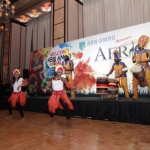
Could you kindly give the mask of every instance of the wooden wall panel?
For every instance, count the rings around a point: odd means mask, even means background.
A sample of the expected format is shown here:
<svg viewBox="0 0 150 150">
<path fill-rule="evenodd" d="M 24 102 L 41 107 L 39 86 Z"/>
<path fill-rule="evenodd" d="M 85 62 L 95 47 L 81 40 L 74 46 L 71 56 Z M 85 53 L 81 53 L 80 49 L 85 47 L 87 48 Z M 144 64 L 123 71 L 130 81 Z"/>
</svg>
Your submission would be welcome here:
<svg viewBox="0 0 150 150">
<path fill-rule="evenodd" d="M 5 42 L 9 42 L 10 34 L 9 36 L 9 31 L 6 30 L 5 35 L 5 39 L 4 40 Z"/>
<path fill-rule="evenodd" d="M 54 10 L 61 9 L 59 8 L 64 7 L 64 0 L 55 0 L 54 3 Z"/>
<path fill-rule="evenodd" d="M 54 3 L 54 25 L 53 32 L 54 34 L 53 39 L 53 43 L 55 46 L 57 42 L 58 45 L 60 41 L 63 42 L 62 40 L 59 40 L 59 38 L 63 38 L 64 40 L 64 42 L 66 42 L 78 39 L 83 38 L 83 5 L 80 3 L 74 0 L 55 0 Z M 63 21 L 65 23 L 62 25 Z"/>
<path fill-rule="evenodd" d="M 3 65 L 3 78 L 6 77 L 7 79 L 8 71 L 8 65 Z"/>
<path fill-rule="evenodd" d="M 60 24 L 54 26 L 54 32 L 55 30 L 54 35 L 54 40 L 58 39 L 59 38 L 64 37 L 64 23 L 60 23 Z"/>
<path fill-rule="evenodd" d="M 64 22 L 64 8 L 62 8 L 60 9 L 56 11 L 55 10 L 54 19 L 54 25 L 60 23 L 60 22 Z"/>
<path fill-rule="evenodd" d="M 7 59 L 9 58 L 8 54 L 9 53 L 3 55 L 3 65 L 8 65 L 9 60 Z"/>
<path fill-rule="evenodd" d="M 54 45 L 57 45 L 61 43 L 64 43 L 64 38 L 62 38 L 54 40 Z"/>
<path fill-rule="evenodd" d="M 4 47 L 3 54 L 7 54 L 9 51 L 9 42 L 8 42 L 4 44 Z"/>
<path fill-rule="evenodd" d="M 78 39 L 78 10 L 77 12 L 78 8 L 78 3 L 76 1 L 72 0 L 68 0 L 68 41 L 69 41 L 73 40 Z"/>
<path fill-rule="evenodd" d="M 2 63 L 2 69 L 1 67 L 2 71 L 1 69 L 2 75 L 2 79 L 3 83 L 4 83 L 8 82 L 9 78 L 9 61 L 10 55 L 9 57 L 10 53 L 10 22 L 9 22 L 5 24 L 4 37 L 4 41 L 2 51 L 2 61 L 1 65 Z"/>
<path fill-rule="evenodd" d="M 54 32 L 53 39 L 53 45 L 59 44 L 64 42 L 64 37 L 65 33 L 64 30 L 65 18 L 64 13 L 65 15 L 65 10 L 64 6 L 65 8 L 64 4 L 65 0 L 55 0 L 54 3 L 54 21 L 53 34 Z"/>
</svg>

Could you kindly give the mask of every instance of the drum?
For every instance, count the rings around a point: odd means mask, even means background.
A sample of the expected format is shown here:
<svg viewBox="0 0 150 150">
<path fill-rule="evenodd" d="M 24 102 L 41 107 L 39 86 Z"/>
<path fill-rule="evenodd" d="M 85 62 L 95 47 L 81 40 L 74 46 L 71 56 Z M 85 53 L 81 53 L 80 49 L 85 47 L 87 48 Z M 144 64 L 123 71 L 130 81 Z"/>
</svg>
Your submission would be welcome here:
<svg viewBox="0 0 150 150">
<path fill-rule="evenodd" d="M 97 80 L 97 94 L 108 94 L 108 78 L 106 77 L 98 77 Z"/>
<path fill-rule="evenodd" d="M 145 74 L 144 67 L 140 64 L 136 64 L 136 65 L 132 67 L 130 71 L 132 72 L 134 77 L 139 81 L 139 85 L 140 87 L 144 87 L 148 85 L 147 84 L 145 81 Z"/>
<path fill-rule="evenodd" d="M 110 94 L 118 94 L 118 81 L 115 79 L 108 79 L 108 90 Z"/>
<path fill-rule="evenodd" d="M 144 67 L 142 65 L 138 64 L 136 64 L 136 65 L 132 67 L 130 71 L 132 72 L 134 77 L 138 80 L 140 81 L 144 81 L 145 75 Z"/>
<path fill-rule="evenodd" d="M 147 83 L 144 79 L 143 81 L 139 81 L 139 86 L 142 87 L 148 86 L 147 85 Z"/>
</svg>

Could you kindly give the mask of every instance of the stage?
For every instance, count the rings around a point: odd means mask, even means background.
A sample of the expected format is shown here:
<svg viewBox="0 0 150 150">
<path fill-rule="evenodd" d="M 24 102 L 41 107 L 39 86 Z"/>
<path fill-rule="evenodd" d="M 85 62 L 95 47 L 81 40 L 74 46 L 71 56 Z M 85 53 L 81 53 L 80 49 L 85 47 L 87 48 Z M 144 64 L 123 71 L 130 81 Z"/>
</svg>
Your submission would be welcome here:
<svg viewBox="0 0 150 150">
<path fill-rule="evenodd" d="M 101 97 L 95 96 L 97 97 L 93 97 L 92 96 L 88 97 L 76 97 L 72 102 L 74 106 L 74 111 L 71 112 L 73 117 L 89 118 L 95 120 L 104 120 L 120 122 L 132 123 L 149 125 L 150 123 L 150 98 L 140 98 L 136 101 L 129 101 L 122 97 L 118 100 L 106 99 L 102 100 Z M 31 96 L 27 98 L 26 106 L 25 104 L 24 110 L 27 111 L 42 113 L 48 113 L 47 106 L 48 96 Z M 1 96 L 0 99 L 0 109 L 7 109 L 7 104 L 8 96 Z M 56 115 L 64 115 L 62 110 L 58 110 Z"/>
</svg>

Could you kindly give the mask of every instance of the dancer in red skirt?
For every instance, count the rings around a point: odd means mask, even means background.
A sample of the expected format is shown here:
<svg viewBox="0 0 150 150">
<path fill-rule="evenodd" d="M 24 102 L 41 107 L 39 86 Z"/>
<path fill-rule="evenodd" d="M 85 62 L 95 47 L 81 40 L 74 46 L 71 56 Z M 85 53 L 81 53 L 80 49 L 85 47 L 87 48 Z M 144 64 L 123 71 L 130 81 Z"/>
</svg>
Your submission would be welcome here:
<svg viewBox="0 0 150 150">
<path fill-rule="evenodd" d="M 52 78 L 51 78 L 47 85 L 45 89 L 42 90 L 46 93 L 46 91 L 51 85 L 52 87 L 53 92 L 48 101 L 48 108 L 50 112 L 50 115 L 52 119 L 52 123 L 55 124 L 56 122 L 54 115 L 57 109 L 59 108 L 64 110 L 65 112 L 65 113 L 67 120 L 67 127 L 71 127 L 71 119 L 70 110 L 73 110 L 73 106 L 71 102 L 68 97 L 64 88 L 64 84 L 67 88 L 74 88 L 71 84 L 67 82 L 66 78 L 62 77 L 61 78 L 63 71 L 63 66 L 59 65 L 58 65 L 55 70 L 56 72 L 56 76 Z M 61 97 L 61 101 L 60 99 Z"/>
<path fill-rule="evenodd" d="M 12 78 L 13 91 L 9 99 L 8 98 L 9 106 L 9 115 L 12 115 L 12 109 L 16 107 L 18 110 L 22 118 L 24 117 L 23 108 L 25 104 L 26 100 L 26 96 L 24 92 L 21 91 L 21 87 L 24 86 L 26 86 L 28 84 L 27 80 L 24 80 L 23 77 L 22 79 L 20 75 L 21 73 L 19 69 L 15 69 L 13 72 L 13 80 Z"/>
</svg>

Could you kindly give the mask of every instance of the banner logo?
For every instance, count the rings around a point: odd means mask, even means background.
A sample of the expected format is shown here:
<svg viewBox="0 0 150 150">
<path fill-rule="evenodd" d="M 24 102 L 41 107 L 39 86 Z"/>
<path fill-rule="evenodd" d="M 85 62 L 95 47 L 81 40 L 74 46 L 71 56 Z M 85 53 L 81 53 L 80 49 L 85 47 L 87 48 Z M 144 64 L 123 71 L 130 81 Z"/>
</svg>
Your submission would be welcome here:
<svg viewBox="0 0 150 150">
<path fill-rule="evenodd" d="M 80 42 L 79 44 L 79 48 L 82 52 L 85 47 L 85 42 Z"/>
</svg>

